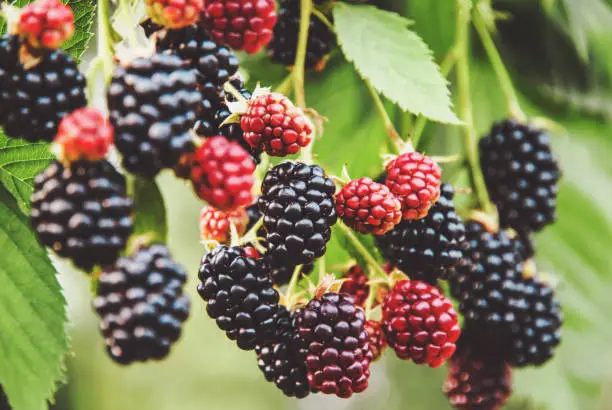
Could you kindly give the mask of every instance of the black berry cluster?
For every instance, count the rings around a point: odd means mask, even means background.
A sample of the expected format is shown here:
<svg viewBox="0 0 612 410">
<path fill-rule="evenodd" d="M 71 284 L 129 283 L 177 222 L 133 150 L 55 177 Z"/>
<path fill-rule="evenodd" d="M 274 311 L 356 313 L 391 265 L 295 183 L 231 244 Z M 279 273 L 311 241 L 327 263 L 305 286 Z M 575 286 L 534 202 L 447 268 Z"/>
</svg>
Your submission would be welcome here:
<svg viewBox="0 0 612 410">
<path fill-rule="evenodd" d="M 130 172 L 152 179 L 163 168 L 173 168 L 179 161 L 180 156 L 194 150 L 192 129 L 195 123 L 197 110 L 201 95 L 197 90 L 197 77 L 195 71 L 187 67 L 185 62 L 178 56 L 166 53 L 155 54 L 150 58 L 136 58 L 128 64 L 117 68 L 108 91 L 108 100 L 111 122 L 115 128 L 115 144 L 123 156 L 123 166 Z"/>
<path fill-rule="evenodd" d="M 93 302 L 93 307 L 101 318 L 100 329 L 104 337 L 108 352 L 111 358 L 118 363 L 126 365 L 131 363 L 162 359 L 168 355 L 172 344 L 179 339 L 182 325 L 189 315 L 190 305 L 188 296 L 182 292 L 187 278 L 185 270 L 172 259 L 166 246 L 157 244 L 140 249 L 131 256 L 120 258 L 115 265 L 104 270 L 100 277 L 96 297 Z"/>
<path fill-rule="evenodd" d="M 551 151 L 549 137 L 544 131 L 527 124 L 523 124 L 511 119 L 494 125 L 490 133 L 479 142 L 480 161 L 489 194 L 498 209 L 501 227 L 513 227 L 517 232 L 526 233 L 538 231 L 556 219 L 556 200 L 558 189 L 558 182 L 561 175 L 558 165 Z"/>
<path fill-rule="evenodd" d="M 204 256 L 199 273 L 199 278 L 201 282 L 198 286 L 199 295 L 207 302 L 206 310 L 210 317 L 215 319 L 220 329 L 224 330 L 229 338 L 236 341 L 240 348 L 246 350 L 252 350 L 258 345 L 265 345 L 270 341 L 274 341 L 276 330 L 276 316 L 279 309 L 279 294 L 273 286 L 266 267 L 261 259 L 256 259 L 246 256 L 244 248 L 238 247 L 219 246 Z"/>
<path fill-rule="evenodd" d="M 88 271 L 97 265 L 108 265 L 114 263 L 125 246 L 128 238 L 132 231 L 132 200 L 126 196 L 125 178 L 115 170 L 109 162 L 103 160 L 94 162 L 78 161 L 65 168 L 59 161 L 54 161 L 34 179 L 34 192 L 31 199 L 32 203 L 31 216 L 32 225 L 41 243 L 55 251 L 60 256 L 68 258 L 78 267 Z"/>
<path fill-rule="evenodd" d="M 302 264 L 308 264 L 324 254 L 331 235 L 331 227 L 337 220 L 333 199 L 335 185 L 320 166 L 288 161 L 275 166 L 266 175 L 262 184 L 262 194 L 258 200 L 259 209 L 263 213 L 267 247 L 266 261 L 272 269 L 284 266 L 296 266 Z"/>
<path fill-rule="evenodd" d="M 79 72 L 76 61 L 60 49 L 43 55 L 32 67 L 25 67 L 20 61 L 20 42 L 17 36 L 6 35 L 0 39 L 0 123 L 8 137 L 23 138 L 30 141 L 52 141 L 62 118 L 71 112 L 86 105 L 85 91 L 86 85 L 85 77 Z"/>
<path fill-rule="evenodd" d="M 441 195 L 439 199 L 432 207 L 424 218 L 416 220 L 404 220 L 392 230 L 383 235 L 375 237 L 377 246 L 386 259 L 412 278 L 434 284 L 440 279 L 445 279 L 461 259 L 466 245 L 465 228 L 461 219 L 456 212 L 453 200 L 454 190 L 450 184 L 443 184 L 441 188 Z"/>
</svg>

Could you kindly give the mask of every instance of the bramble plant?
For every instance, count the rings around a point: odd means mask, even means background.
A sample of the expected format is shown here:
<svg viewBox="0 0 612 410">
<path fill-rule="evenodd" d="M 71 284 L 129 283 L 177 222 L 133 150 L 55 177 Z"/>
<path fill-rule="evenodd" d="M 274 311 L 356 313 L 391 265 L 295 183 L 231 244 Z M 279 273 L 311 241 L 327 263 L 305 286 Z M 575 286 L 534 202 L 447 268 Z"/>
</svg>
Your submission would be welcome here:
<svg viewBox="0 0 612 410">
<path fill-rule="evenodd" d="M 522 2 L 518 0 L 226 0 L 19 0 L 2 5 L 0 54 L 0 409 L 29 410 L 46 408 L 65 376 L 64 358 L 70 353 L 65 297 L 55 267 L 62 258 L 91 280 L 91 304 L 99 322 L 100 335 L 96 348 L 105 349 L 109 359 L 124 366 L 163 360 L 181 348 L 181 335 L 192 310 L 203 309 L 227 337 L 248 354 L 281 395 L 300 399 L 316 394 L 348 399 L 367 390 L 378 359 L 408 361 L 431 368 L 445 367 L 445 380 L 432 368 L 418 374 L 429 377 L 402 377 L 413 368 L 404 363 L 389 374 L 393 390 L 437 382 L 434 408 L 481 409 L 592 409 L 600 399 L 594 392 L 612 366 L 580 345 L 609 346 L 612 337 L 601 321 L 609 310 L 612 279 L 603 275 L 612 261 L 605 245 L 610 240 L 607 177 L 609 118 L 610 53 L 601 38 L 612 36 L 612 5 L 600 0 Z M 174 259 L 159 174 L 167 174 L 190 185 L 203 210 L 191 217 L 201 234 L 189 240 L 201 248 L 201 266 L 184 266 Z M 411 399 L 425 391 L 410 387 Z M 568 55 L 569 64 L 559 64 L 557 57 Z M 583 17 L 599 15 L 598 25 Z"/>
</svg>

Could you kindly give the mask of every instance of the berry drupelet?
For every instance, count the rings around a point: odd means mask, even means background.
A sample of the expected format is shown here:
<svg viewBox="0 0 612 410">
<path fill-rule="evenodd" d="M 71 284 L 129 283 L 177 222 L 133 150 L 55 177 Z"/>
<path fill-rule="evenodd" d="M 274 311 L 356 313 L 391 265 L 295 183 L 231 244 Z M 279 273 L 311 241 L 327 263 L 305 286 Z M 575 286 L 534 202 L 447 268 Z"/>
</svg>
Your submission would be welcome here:
<svg viewBox="0 0 612 410">
<path fill-rule="evenodd" d="M 189 315 L 190 305 L 188 296 L 182 292 L 187 278 L 186 271 L 171 258 L 167 247 L 158 243 L 140 249 L 131 256 L 120 258 L 115 265 L 104 270 L 101 274 L 96 297 L 93 302 L 93 307 L 101 318 L 100 329 L 104 336 L 109 356 L 118 363 L 126 365 L 131 363 L 162 359 L 168 355 L 172 344 L 179 339 L 182 325 Z"/>
<path fill-rule="evenodd" d="M 7 136 L 15 138 L 23 138 L 29 141 L 52 141 L 62 118 L 71 112 L 86 105 L 85 91 L 86 85 L 85 77 L 79 72 L 76 61 L 61 50 L 52 51 L 40 57 L 33 66 L 27 67 L 20 62 L 20 42 L 18 37 L 6 35 L 0 39 L 0 125 L 4 127 L 4 131 Z"/>
<path fill-rule="evenodd" d="M 25 6 L 20 12 L 19 19 L 17 23 L 17 31 L 22 39 L 23 43 L 33 50 L 54 50 L 59 48 L 63 43 L 71 38 L 75 30 L 74 21 L 74 15 L 72 9 L 68 6 L 63 4 L 58 0 L 38 0 Z"/>
<path fill-rule="evenodd" d="M 342 398 L 348 398 L 354 393 L 362 392 L 367 388 L 370 372 L 369 368 L 372 358 L 367 331 L 365 329 L 365 315 L 361 307 L 356 306 L 353 297 L 347 294 L 327 293 L 318 298 L 313 299 L 304 307 L 295 312 L 294 319 L 294 325 L 297 332 L 296 339 L 307 368 L 309 381 L 311 388 L 319 390 L 325 394 L 334 394 Z"/>
<path fill-rule="evenodd" d="M 70 259 L 79 268 L 88 271 L 97 265 L 105 266 L 114 263 L 125 246 L 132 231 L 132 201 L 126 194 L 125 178 L 115 170 L 109 162 L 103 160 L 94 162 L 78 161 L 65 168 L 59 161 L 54 161 L 34 179 L 34 192 L 32 196 L 31 222 L 40 242 L 53 250 L 60 256 Z"/>
<path fill-rule="evenodd" d="M 556 200 L 561 173 L 558 164 L 551 151 L 549 137 L 544 131 L 528 124 L 522 124 L 512 119 L 494 124 L 489 135 L 481 139 L 479 145 L 481 166 L 489 194 L 498 209 L 501 227 L 511 227 L 523 234 L 538 231 L 556 219 Z"/>
<path fill-rule="evenodd" d="M 324 254 L 331 235 L 331 227 L 337 219 L 333 198 L 335 186 L 332 180 L 328 178 L 321 167 L 297 162 L 283 162 L 268 171 L 262 184 L 262 194 L 258 201 L 259 208 L 264 216 L 264 225 L 268 250 L 266 258 L 271 268 L 283 266 L 293 266 L 310 263 Z"/>
<path fill-rule="evenodd" d="M 81 108 L 71 113 L 62 119 L 56 136 L 54 140 L 53 150 L 58 158 L 62 161 L 74 162 L 79 160 L 96 161 L 105 158 L 108 151 L 114 140 L 114 129 L 108 120 L 99 110 L 91 108 Z"/>
<path fill-rule="evenodd" d="M 196 111 L 202 95 L 197 91 L 196 71 L 185 67 L 185 63 L 179 56 L 169 54 L 155 54 L 149 58 L 138 57 L 129 63 L 121 66 L 116 69 L 108 91 L 108 99 L 111 122 L 115 128 L 116 136 L 115 144 L 123 156 L 123 166 L 130 172 L 146 178 L 152 178 L 164 168 L 173 168 L 179 161 L 180 156 L 194 150 L 192 129 L 196 120 Z"/>
<path fill-rule="evenodd" d="M 372 354 L 372 361 L 378 360 L 382 355 L 387 346 L 387 341 L 380 322 L 373 320 L 366 320 L 365 328 L 368 333 L 369 343 Z"/>
<path fill-rule="evenodd" d="M 262 346 L 274 341 L 277 329 L 276 316 L 279 310 L 279 295 L 273 286 L 265 265 L 261 259 L 255 259 L 247 256 L 244 249 L 240 247 L 228 247 L 223 245 L 217 247 L 204 256 L 199 273 L 198 291 L 203 300 L 208 301 L 206 309 L 209 316 L 215 320 L 220 329 L 224 330 L 229 338 L 236 341 L 239 348 L 246 350 L 252 350 L 258 345 Z"/>
<path fill-rule="evenodd" d="M 370 291 L 370 287 L 368 283 L 368 277 L 365 271 L 358 265 L 352 265 L 343 276 L 344 281 L 342 282 L 341 291 L 343 293 L 351 294 L 355 299 L 356 304 L 363 307 L 368 297 Z"/>
<path fill-rule="evenodd" d="M 450 184 L 442 184 L 440 198 L 431 208 L 424 218 L 417 220 L 406 220 L 384 235 L 376 237 L 376 245 L 384 257 L 412 278 L 434 284 L 440 279 L 446 279 L 461 259 L 467 244 L 465 234 L 465 228 L 461 219 L 456 212 L 453 201 L 454 191 Z"/>
<path fill-rule="evenodd" d="M 153 22 L 162 26 L 170 28 L 180 28 L 194 24 L 200 19 L 200 15 L 204 6 L 205 0 L 144 0 L 147 7 L 147 13 Z"/>
<path fill-rule="evenodd" d="M 239 208 L 233 211 L 228 212 L 224 212 L 209 206 L 206 206 L 201 209 L 199 221 L 200 223 L 200 238 L 203 240 L 213 240 L 223 244 L 229 242 L 231 238 L 231 223 L 235 227 L 237 235 L 243 235 L 246 231 L 246 226 L 248 222 L 248 217 L 245 208 Z"/>
</svg>

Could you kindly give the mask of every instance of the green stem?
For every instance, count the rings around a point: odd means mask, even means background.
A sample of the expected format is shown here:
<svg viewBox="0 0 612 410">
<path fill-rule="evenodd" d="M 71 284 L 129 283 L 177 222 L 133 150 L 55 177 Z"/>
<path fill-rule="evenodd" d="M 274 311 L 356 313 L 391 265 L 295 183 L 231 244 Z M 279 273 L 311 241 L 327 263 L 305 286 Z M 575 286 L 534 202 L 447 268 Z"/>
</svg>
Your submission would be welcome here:
<svg viewBox="0 0 612 410">
<path fill-rule="evenodd" d="M 137 37 L 136 28 L 136 24 L 134 24 L 133 15 L 129 0 L 119 0 L 118 7 L 122 15 L 125 20 L 125 25 L 127 26 L 128 30 L 127 36 L 126 40 L 130 46 L 135 47 L 139 45 Z"/>
<path fill-rule="evenodd" d="M 315 8 L 312 9 L 312 14 L 314 15 L 320 20 L 330 29 L 332 33 L 336 33 L 335 32 L 333 25 L 323 12 L 320 11 Z"/>
<path fill-rule="evenodd" d="M 484 19 L 483 12 L 491 7 L 489 3 L 481 0 L 474 8 L 473 15 L 473 24 L 479 36 L 500 84 L 503 93 L 511 115 L 519 119 L 524 120 L 525 116 L 520 107 L 517 95 L 510 76 L 507 70 Z"/>
<path fill-rule="evenodd" d="M 365 247 L 350 228 L 342 222 L 338 221 L 336 225 L 349 239 L 353 245 L 359 253 L 366 261 L 374 271 L 375 274 L 373 278 L 377 276 L 381 278 L 388 278 L 387 274 L 374 257 Z"/>
<path fill-rule="evenodd" d="M 102 70 L 104 75 L 105 85 L 111 79 L 113 71 L 113 65 L 114 43 L 112 37 L 112 29 L 110 19 L 110 0 L 99 0 L 98 3 L 97 24 L 98 28 L 98 56 L 102 62 Z"/>
<path fill-rule="evenodd" d="M 297 265 L 294 270 L 290 282 L 289 282 L 286 294 L 286 302 L 288 305 L 289 310 L 292 306 L 293 301 L 292 300 L 293 296 L 296 294 L 297 286 L 300 277 L 302 269 L 302 265 Z"/>
<path fill-rule="evenodd" d="M 280 93 L 284 95 L 287 95 L 291 90 L 292 83 L 293 79 L 293 73 L 289 73 L 277 87 L 276 86 L 275 92 Z"/>
<path fill-rule="evenodd" d="M 470 87 L 470 70 L 469 66 L 470 52 L 470 14 L 464 8 L 462 0 L 457 0 L 457 27 L 456 31 L 457 57 L 457 68 L 456 66 L 459 110 L 459 117 L 464 123 L 464 135 L 467 157 L 472 183 L 478 203 L 481 209 L 488 213 L 491 211 L 491 206 L 483 175 L 479 164 L 477 138 L 473 117 Z"/>
<path fill-rule="evenodd" d="M 393 123 L 390 118 L 378 93 L 369 80 L 365 79 L 364 80 L 367 88 L 371 95 L 378 113 L 382 120 L 384 124 L 386 132 L 390 139 L 391 144 L 393 147 L 396 153 L 400 152 L 402 144 L 402 140 Z"/>
<path fill-rule="evenodd" d="M 306 108 L 305 93 L 304 87 L 305 71 L 306 56 L 310 19 L 313 6 L 312 4 L 312 0 L 300 0 L 300 24 L 296 56 L 293 72 L 293 80 L 296 103 L 302 109 Z"/>
</svg>

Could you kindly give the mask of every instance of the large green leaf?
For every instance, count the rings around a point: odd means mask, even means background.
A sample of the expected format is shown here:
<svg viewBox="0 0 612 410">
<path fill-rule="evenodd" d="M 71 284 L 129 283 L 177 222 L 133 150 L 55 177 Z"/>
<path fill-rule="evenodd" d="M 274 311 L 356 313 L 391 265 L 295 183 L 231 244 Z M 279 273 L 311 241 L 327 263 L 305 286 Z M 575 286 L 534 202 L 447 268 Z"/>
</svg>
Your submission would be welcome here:
<svg viewBox="0 0 612 410">
<path fill-rule="evenodd" d="M 439 122 L 457 124 L 459 122 L 451 107 L 450 95 L 446 81 L 440 73 L 439 68 L 433 60 L 432 53 L 424 42 L 415 32 L 408 29 L 409 21 L 395 13 L 380 10 L 372 6 L 354 5 L 339 3 L 334 8 L 334 19 L 340 45 L 348 60 L 352 61 L 359 73 L 379 91 L 406 111 L 418 114 Z"/>
<path fill-rule="evenodd" d="M 34 234 L 30 229 L 27 218 L 20 213 L 10 195 L 0 188 L 0 249 L 2 249 L 2 262 L 0 266 L 0 336 L 0 382 L 8 397 L 13 410 L 40 410 L 46 408 L 46 402 L 52 398 L 58 380 L 62 378 L 63 369 L 62 365 L 64 356 L 68 349 L 68 342 L 65 331 L 66 319 L 65 300 L 56 277 L 55 270 L 48 258 L 45 250 L 38 243 Z"/>
</svg>

